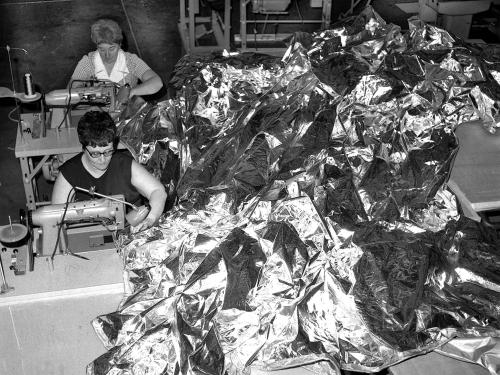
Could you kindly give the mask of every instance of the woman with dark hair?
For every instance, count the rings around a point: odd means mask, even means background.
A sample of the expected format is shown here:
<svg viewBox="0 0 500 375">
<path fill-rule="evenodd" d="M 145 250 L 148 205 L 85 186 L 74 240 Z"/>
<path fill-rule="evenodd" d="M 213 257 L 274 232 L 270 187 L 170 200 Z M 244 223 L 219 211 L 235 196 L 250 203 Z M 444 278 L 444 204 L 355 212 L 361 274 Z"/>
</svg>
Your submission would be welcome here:
<svg viewBox="0 0 500 375">
<path fill-rule="evenodd" d="M 115 21 L 108 19 L 100 19 L 91 25 L 91 39 L 95 44 L 97 49 L 82 57 L 74 70 L 71 80 L 89 80 L 94 79 L 111 81 L 121 86 L 128 84 L 131 89 L 129 97 L 135 96 L 150 95 L 159 91 L 162 87 L 163 83 L 159 75 L 152 70 L 143 60 L 133 53 L 125 52 L 121 49 L 121 45 L 123 38 L 121 27 Z M 81 83 L 76 82 L 74 86 L 79 86 Z"/>
<path fill-rule="evenodd" d="M 60 167 L 58 176 L 55 182 L 52 194 L 52 204 L 64 203 L 68 200 L 87 200 L 91 198 L 87 193 L 73 190 L 76 186 L 82 188 L 106 195 L 112 195 L 123 194 L 127 202 L 136 205 L 140 205 L 141 196 L 147 199 L 151 208 L 147 217 L 139 225 L 141 229 L 149 227 L 156 223 L 163 212 L 167 195 L 163 184 L 159 181 L 141 165 L 133 159 L 130 153 L 121 151 L 117 152 L 118 138 L 116 134 L 116 126 L 108 113 L 100 111 L 89 111 L 82 116 L 77 127 L 78 135 L 83 151 L 67 161 Z"/>
</svg>

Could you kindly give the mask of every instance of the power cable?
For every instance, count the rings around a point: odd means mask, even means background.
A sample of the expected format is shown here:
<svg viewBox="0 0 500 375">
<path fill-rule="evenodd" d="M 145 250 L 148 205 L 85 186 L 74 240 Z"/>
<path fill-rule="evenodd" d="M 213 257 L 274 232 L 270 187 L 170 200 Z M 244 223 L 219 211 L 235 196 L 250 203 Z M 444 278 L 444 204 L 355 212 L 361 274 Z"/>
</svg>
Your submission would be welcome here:
<svg viewBox="0 0 500 375">
<path fill-rule="evenodd" d="M 56 242 L 50 259 L 51 259 L 52 265 L 53 263 L 54 257 L 57 251 L 57 248 L 60 241 L 60 238 L 62 230 L 62 226 L 64 225 L 64 221 L 70 201 L 71 193 L 75 191 L 74 187 L 72 187 L 67 196 L 65 206 L 62 217 L 61 216 L 61 221 L 59 225 Z M 74 256 L 85 260 L 89 260 L 89 258 L 87 258 L 81 255 L 73 253 L 68 247 L 66 251 L 70 254 Z"/>
<path fill-rule="evenodd" d="M 67 211 L 71 195 L 71 194 L 76 190 L 72 187 L 68 193 L 65 204 L 65 206 L 61 220 L 60 224 L 59 224 L 57 236 L 54 248 L 51 257 L 51 261 L 53 262 L 54 257 L 57 250 L 58 245 L 60 241 L 60 237 L 62 229 L 62 225 L 64 224 L 64 221 Z"/>
<path fill-rule="evenodd" d="M 132 37 L 137 51 L 138 56 L 142 59 L 142 55 L 137 42 L 134 31 L 133 30 L 131 22 L 125 7 L 124 2 L 125 1 L 121 0 L 122 9 L 123 9 L 125 16 L 127 20 L 128 25 L 131 32 Z"/>
</svg>

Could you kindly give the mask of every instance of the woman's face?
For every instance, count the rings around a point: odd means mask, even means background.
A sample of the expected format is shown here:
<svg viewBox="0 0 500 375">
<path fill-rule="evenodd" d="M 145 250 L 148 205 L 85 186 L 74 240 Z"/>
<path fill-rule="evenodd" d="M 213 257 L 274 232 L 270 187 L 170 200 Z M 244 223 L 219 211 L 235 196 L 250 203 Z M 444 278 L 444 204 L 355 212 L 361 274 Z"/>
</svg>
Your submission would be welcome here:
<svg viewBox="0 0 500 375">
<path fill-rule="evenodd" d="M 108 143 L 108 145 L 104 146 L 91 147 L 90 145 L 85 147 L 84 155 L 91 166 L 100 171 L 105 171 L 108 167 L 114 152 L 115 151 L 112 143 Z"/>
<path fill-rule="evenodd" d="M 104 63 L 110 64 L 114 64 L 117 58 L 119 50 L 120 50 L 120 45 L 116 43 L 110 43 L 112 44 L 104 43 L 100 43 L 97 47 L 99 53 Z"/>
</svg>

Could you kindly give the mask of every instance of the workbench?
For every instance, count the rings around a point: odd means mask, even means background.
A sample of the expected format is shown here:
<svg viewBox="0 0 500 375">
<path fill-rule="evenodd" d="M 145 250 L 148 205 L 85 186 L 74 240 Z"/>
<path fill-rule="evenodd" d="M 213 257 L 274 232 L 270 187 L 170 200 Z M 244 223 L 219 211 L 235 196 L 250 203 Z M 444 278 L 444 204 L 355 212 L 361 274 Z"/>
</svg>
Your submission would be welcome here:
<svg viewBox="0 0 500 375">
<path fill-rule="evenodd" d="M 453 164 L 447 185 L 458 198 L 464 215 L 477 221 L 481 220 L 479 213 L 491 211 L 500 210 L 500 132 L 490 133 L 480 120 L 461 124 L 456 128 L 455 133 L 459 142 L 459 148 Z"/>
<path fill-rule="evenodd" d="M 86 366 L 106 351 L 91 325 L 91 321 L 101 315 L 110 313 L 116 310 L 124 295 L 122 263 L 116 249 L 89 252 L 84 255 L 90 260 L 85 260 L 69 255 L 55 256 L 53 265 L 49 257 L 35 258 L 34 271 L 17 276 L 9 269 L 10 257 L 9 251 L 0 253 L 6 276 L 8 285 L 15 288 L 11 292 L 0 294 L 0 329 L 2 336 L 0 343 L 0 375 L 19 374 L 85 374 Z"/>
<path fill-rule="evenodd" d="M 441 27 L 450 32 L 455 36 L 465 40 L 469 38 L 470 28 L 471 28 L 473 15 L 487 11 L 495 0 L 419 0 L 417 1 L 395 3 L 395 5 L 409 15 L 417 14 L 421 21 Z"/>
</svg>

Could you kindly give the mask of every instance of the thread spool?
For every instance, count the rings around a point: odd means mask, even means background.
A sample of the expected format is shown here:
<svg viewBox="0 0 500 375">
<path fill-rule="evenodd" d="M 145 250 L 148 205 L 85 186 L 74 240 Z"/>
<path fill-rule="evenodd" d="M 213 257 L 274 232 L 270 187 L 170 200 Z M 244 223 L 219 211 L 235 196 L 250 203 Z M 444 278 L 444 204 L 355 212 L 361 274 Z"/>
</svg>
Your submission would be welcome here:
<svg viewBox="0 0 500 375">
<path fill-rule="evenodd" d="M 28 98 L 34 98 L 36 95 L 33 89 L 32 78 L 30 73 L 26 73 L 24 76 L 24 82 L 25 96 Z"/>
</svg>

